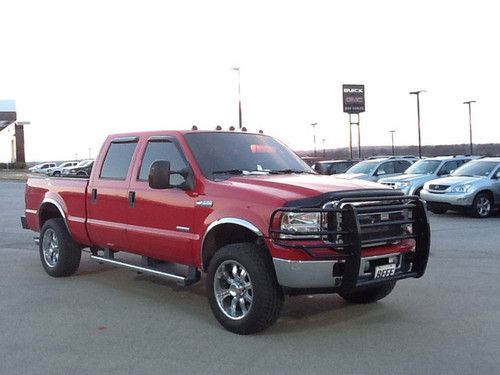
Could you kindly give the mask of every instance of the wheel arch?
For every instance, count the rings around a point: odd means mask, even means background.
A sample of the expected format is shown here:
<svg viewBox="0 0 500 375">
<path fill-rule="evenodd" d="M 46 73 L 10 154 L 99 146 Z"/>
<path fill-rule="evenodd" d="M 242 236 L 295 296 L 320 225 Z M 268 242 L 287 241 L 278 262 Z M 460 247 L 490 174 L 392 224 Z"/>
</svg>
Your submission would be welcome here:
<svg viewBox="0 0 500 375">
<path fill-rule="evenodd" d="M 50 198 L 46 198 L 42 203 L 38 212 L 38 216 L 39 226 L 40 231 L 46 221 L 50 219 L 57 218 L 62 218 L 67 228 L 69 232 L 69 230 L 65 213 L 63 207 L 55 200 Z"/>
<path fill-rule="evenodd" d="M 475 194 L 474 199 L 479 195 L 482 194 L 487 194 L 491 201 L 492 206 L 496 204 L 494 196 L 494 193 L 490 190 L 486 188 L 480 190 Z"/>
<path fill-rule="evenodd" d="M 200 261 L 202 269 L 206 270 L 213 255 L 223 246 L 234 243 L 247 242 L 255 243 L 264 238 L 262 231 L 250 222 L 243 219 L 228 217 L 216 220 L 209 225 L 202 240 L 200 252 Z"/>
</svg>

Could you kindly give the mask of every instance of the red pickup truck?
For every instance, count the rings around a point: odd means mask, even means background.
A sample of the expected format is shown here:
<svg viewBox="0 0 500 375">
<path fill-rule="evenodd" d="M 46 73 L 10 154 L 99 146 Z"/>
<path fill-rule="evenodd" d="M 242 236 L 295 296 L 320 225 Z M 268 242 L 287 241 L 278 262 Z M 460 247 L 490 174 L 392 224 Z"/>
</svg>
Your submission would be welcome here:
<svg viewBox="0 0 500 375">
<path fill-rule="evenodd" d="M 23 227 L 40 233 L 36 238 L 42 264 L 48 274 L 55 277 L 72 275 L 78 270 L 82 249 L 89 248 L 93 260 L 163 277 L 188 285 L 199 280 L 201 272 L 205 272 L 208 298 L 215 317 L 227 330 L 241 334 L 255 333 L 272 325 L 279 315 L 284 295 L 320 293 L 336 293 L 353 303 L 368 303 L 381 299 L 390 293 L 399 279 L 418 278 L 424 274 L 429 254 L 430 232 L 424 203 L 417 197 L 370 182 L 338 179 L 317 174 L 281 142 L 269 136 L 244 132 L 192 131 L 146 132 L 112 135 L 105 141 L 89 178 L 30 178 L 27 183 L 25 217 L 21 218 Z M 121 252 L 138 255 L 123 258 Z"/>
</svg>

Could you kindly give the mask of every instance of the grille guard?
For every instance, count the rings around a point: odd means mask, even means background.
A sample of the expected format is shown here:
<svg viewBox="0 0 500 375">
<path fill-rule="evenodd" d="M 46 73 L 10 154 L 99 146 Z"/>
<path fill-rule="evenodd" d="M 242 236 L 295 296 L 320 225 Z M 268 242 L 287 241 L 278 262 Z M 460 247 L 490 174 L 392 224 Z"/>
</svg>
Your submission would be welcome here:
<svg viewBox="0 0 500 375">
<path fill-rule="evenodd" d="M 430 229 L 427 216 L 425 203 L 416 196 L 390 196 L 378 197 L 345 198 L 335 201 L 331 208 L 319 208 L 289 207 L 276 209 L 271 216 L 269 230 L 269 235 L 272 242 L 279 246 L 286 248 L 301 249 L 316 260 L 327 259 L 340 259 L 345 260 L 345 270 L 343 276 L 342 289 L 349 289 L 356 286 L 360 263 L 362 248 L 372 246 L 385 245 L 399 242 L 408 239 L 414 239 L 416 243 L 415 251 L 407 255 L 413 264 L 412 271 L 407 277 L 420 277 L 424 274 L 427 264 L 430 247 Z M 318 232 L 294 232 L 282 230 L 280 226 L 282 215 L 287 212 L 310 213 L 323 213 L 322 217 L 327 216 L 327 225 L 330 226 L 330 218 L 334 215 L 341 214 L 341 230 L 322 230 Z M 411 234 L 392 234 L 387 236 L 372 238 L 366 235 L 377 233 L 375 229 L 380 228 L 390 232 L 391 227 L 402 230 L 401 225 L 412 224 Z M 371 215 L 380 215 L 380 222 L 364 223 L 360 222 L 360 217 Z M 406 218 L 395 220 L 390 220 L 390 214 L 396 212 L 403 212 L 409 210 L 411 214 Z M 332 250 L 331 254 L 314 254 L 313 249 L 328 249 Z M 342 236 L 342 243 L 324 241 L 328 238 L 338 238 Z M 383 220 L 381 215 L 389 215 L 389 219 Z M 283 238 L 283 235 L 291 237 Z M 302 237 L 297 239 L 292 237 Z M 371 231 L 367 232 L 368 227 Z"/>
</svg>

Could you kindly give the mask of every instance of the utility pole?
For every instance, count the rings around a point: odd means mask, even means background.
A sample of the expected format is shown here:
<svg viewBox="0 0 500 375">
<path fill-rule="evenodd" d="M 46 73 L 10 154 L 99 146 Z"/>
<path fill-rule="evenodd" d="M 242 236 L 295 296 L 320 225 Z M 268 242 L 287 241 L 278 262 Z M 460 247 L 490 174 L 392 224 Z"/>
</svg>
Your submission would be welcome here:
<svg viewBox="0 0 500 375">
<path fill-rule="evenodd" d="M 393 130 L 388 131 L 391 133 L 392 147 L 392 154 L 394 157 L 395 153 L 394 140 L 394 133 L 397 131 Z"/>
<path fill-rule="evenodd" d="M 311 123 L 311 125 L 313 128 L 313 132 L 314 148 L 314 154 L 315 158 L 317 156 L 316 141 L 316 137 L 315 128 L 317 124 L 318 123 Z"/>
<path fill-rule="evenodd" d="M 471 111 L 471 104 L 477 102 L 474 100 L 469 100 L 471 101 L 466 101 L 462 103 L 468 105 L 469 117 L 469 122 L 470 140 L 470 154 L 473 155 L 473 149 L 472 134 L 472 130 Z"/>
<path fill-rule="evenodd" d="M 326 158 L 325 141 L 327 140 L 324 138 L 322 139 L 323 147 L 323 158 Z"/>
<path fill-rule="evenodd" d="M 416 91 L 413 91 L 408 94 L 412 95 L 416 95 L 417 99 L 417 110 L 418 130 L 418 142 L 419 152 L 419 156 L 420 160 L 422 158 L 421 145 L 421 136 L 420 117 L 420 110 L 419 97 L 420 93 L 425 92 L 427 91 L 425 90 L 420 90 Z"/>
</svg>

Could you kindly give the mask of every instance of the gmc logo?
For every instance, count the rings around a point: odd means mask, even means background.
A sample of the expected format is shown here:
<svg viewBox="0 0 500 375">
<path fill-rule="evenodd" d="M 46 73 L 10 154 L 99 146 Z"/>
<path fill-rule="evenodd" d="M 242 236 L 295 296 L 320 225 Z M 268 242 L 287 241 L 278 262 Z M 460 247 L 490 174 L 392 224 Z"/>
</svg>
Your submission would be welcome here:
<svg viewBox="0 0 500 375">
<path fill-rule="evenodd" d="M 345 88 L 343 89 L 344 93 L 363 93 L 363 88 Z"/>
</svg>

